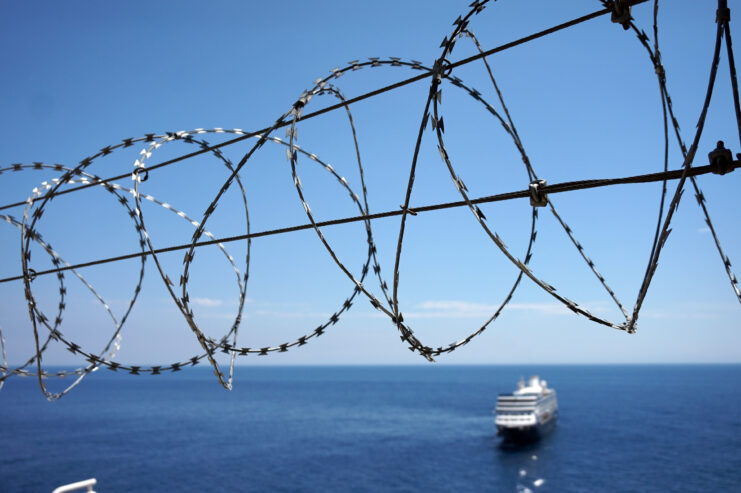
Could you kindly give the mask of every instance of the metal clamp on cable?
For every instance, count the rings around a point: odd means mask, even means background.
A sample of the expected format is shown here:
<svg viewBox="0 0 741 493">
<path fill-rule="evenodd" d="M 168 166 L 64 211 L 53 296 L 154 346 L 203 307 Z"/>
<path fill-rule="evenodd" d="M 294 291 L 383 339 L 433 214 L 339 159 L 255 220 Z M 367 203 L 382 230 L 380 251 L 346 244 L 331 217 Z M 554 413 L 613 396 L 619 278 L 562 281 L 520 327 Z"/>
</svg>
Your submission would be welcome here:
<svg viewBox="0 0 741 493">
<path fill-rule="evenodd" d="M 632 19 L 630 2 L 625 0 L 613 0 L 607 7 L 612 9 L 611 18 L 611 22 L 621 24 L 624 30 L 628 30 L 630 27 L 630 22 Z"/>
<path fill-rule="evenodd" d="M 655 72 L 663 84 L 666 82 L 666 73 L 664 68 L 662 64 L 660 62 L 655 65 Z"/>
<path fill-rule="evenodd" d="M 716 23 L 723 23 L 730 22 L 730 10 L 727 6 L 726 2 L 723 2 L 716 11 Z"/>
<path fill-rule="evenodd" d="M 148 180 L 148 170 L 144 167 L 137 167 L 132 174 L 132 180 L 140 182 L 143 182 Z"/>
<path fill-rule="evenodd" d="M 400 205 L 401 210 L 411 215 L 416 216 L 417 214 L 417 212 L 410 208 L 403 206 L 405 205 Z"/>
<path fill-rule="evenodd" d="M 447 77 L 451 73 L 452 69 L 448 60 L 444 58 L 441 58 L 435 61 L 432 69 L 432 73 L 434 80 L 440 83 L 443 77 Z"/>
<path fill-rule="evenodd" d="M 534 207 L 545 207 L 548 203 L 548 198 L 547 194 L 541 189 L 547 185 L 546 180 L 541 179 L 533 181 L 529 184 L 530 200 L 530 205 Z"/>
<path fill-rule="evenodd" d="M 732 154 L 730 150 L 725 148 L 723 141 L 718 141 L 716 149 L 715 149 L 708 154 L 710 165 L 714 174 L 723 175 L 734 170 Z"/>
</svg>

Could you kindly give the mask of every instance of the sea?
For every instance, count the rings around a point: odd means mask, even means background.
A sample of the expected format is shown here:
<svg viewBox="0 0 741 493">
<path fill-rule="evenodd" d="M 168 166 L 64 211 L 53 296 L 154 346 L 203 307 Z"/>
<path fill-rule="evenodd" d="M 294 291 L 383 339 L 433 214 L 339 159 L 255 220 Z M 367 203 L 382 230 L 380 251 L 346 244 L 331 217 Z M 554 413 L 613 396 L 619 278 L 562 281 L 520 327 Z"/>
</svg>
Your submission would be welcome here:
<svg viewBox="0 0 741 493">
<path fill-rule="evenodd" d="M 0 393 L 0 492 L 49 492 L 63 484 L 96 477 L 98 493 L 143 491 L 218 492 L 335 492 L 678 492 L 741 491 L 741 365 L 448 366 L 431 364 L 422 366 L 388 366 L 238 367 L 233 391 L 223 390 L 208 367 L 196 367 L 171 375 L 122 375 L 101 369 L 58 402 L 46 402 L 33 378 L 10 378 Z M 539 374 L 558 394 L 560 414 L 556 429 L 538 442 L 515 447 L 502 445 L 495 432 L 493 410 L 498 394 L 513 391 L 519 378 Z"/>
</svg>

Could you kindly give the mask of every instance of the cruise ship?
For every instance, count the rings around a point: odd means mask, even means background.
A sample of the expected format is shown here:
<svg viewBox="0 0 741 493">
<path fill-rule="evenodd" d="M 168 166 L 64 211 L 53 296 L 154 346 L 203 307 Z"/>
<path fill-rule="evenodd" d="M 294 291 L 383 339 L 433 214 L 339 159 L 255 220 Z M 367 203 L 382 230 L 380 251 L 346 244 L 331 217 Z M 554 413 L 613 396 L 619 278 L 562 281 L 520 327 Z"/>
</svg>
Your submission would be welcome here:
<svg viewBox="0 0 741 493">
<path fill-rule="evenodd" d="M 526 384 L 523 379 L 519 381 L 517 390 L 510 394 L 500 394 L 495 408 L 497 432 L 506 441 L 526 441 L 538 439 L 554 427 L 558 414 L 558 404 L 555 390 L 547 387 L 547 382 L 533 375 Z"/>
</svg>

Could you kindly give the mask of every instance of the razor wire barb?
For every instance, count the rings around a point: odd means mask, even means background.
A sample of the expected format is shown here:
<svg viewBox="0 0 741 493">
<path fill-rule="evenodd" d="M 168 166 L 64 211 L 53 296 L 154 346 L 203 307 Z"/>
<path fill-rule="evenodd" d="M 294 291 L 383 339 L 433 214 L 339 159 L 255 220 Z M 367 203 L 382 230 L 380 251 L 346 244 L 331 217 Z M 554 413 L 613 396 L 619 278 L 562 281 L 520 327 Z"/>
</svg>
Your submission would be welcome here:
<svg viewBox="0 0 741 493">
<path fill-rule="evenodd" d="M 525 276 L 575 313 L 596 323 L 631 333 L 635 331 L 638 316 L 669 233 L 671 220 L 681 197 L 685 181 L 689 179 L 739 302 L 741 293 L 708 212 L 705 199 L 694 177 L 707 173 L 726 174 L 741 165 L 720 142 L 710 156 L 709 166 L 692 167 L 712 94 L 720 58 L 720 45 L 725 41 L 741 146 L 741 114 L 729 24 L 730 14 L 726 0 L 718 0 L 716 41 L 707 92 L 691 147 L 685 148 L 669 95 L 658 42 L 658 0 L 653 1 L 653 46 L 645 32 L 637 28 L 631 16 L 631 6 L 647 1 L 601 0 L 604 9 L 485 52 L 470 27 L 471 22 L 487 5 L 489 0 L 475 0 L 466 14 L 455 19 L 453 32 L 440 45 L 442 52 L 431 67 L 394 57 L 352 61 L 314 82 L 271 126 L 254 132 L 218 128 L 150 134 L 105 147 L 73 168 L 57 164 L 12 164 L 0 173 L 51 169 L 62 176 L 41 183 L 26 201 L 2 206 L 0 210 L 24 205 L 22 220 L 3 214 L 0 218 L 20 231 L 22 275 L 0 279 L 0 283 L 22 280 L 34 336 L 35 354 L 23 364 L 11 369 L 7 362 L 6 343 L 0 328 L 0 343 L 3 361 L 0 367 L 0 386 L 12 375 L 36 376 L 46 399 L 55 400 L 66 394 L 87 375 L 101 367 L 133 374 L 174 372 L 207 359 L 223 388 L 231 389 L 236 357 L 288 351 L 324 334 L 362 296 L 394 323 L 404 344 L 428 360 L 468 344 L 496 320 Z M 613 22 L 634 33 L 646 51 L 656 75 L 664 122 L 664 163 L 662 172 L 614 179 L 584 180 L 547 185 L 537 174 L 488 61 L 490 55 L 609 13 Z M 464 338 L 436 348 L 425 344 L 404 319 L 398 294 L 406 221 L 411 214 L 466 206 L 497 249 L 519 270 L 510 289 L 493 314 Z M 257 348 L 237 344 L 249 275 L 251 239 L 312 228 L 336 265 L 355 287 L 326 321 L 295 340 Z M 656 228 L 647 266 L 632 313 L 624 307 L 553 202 L 552 194 L 611 185 L 663 181 Z M 426 78 L 431 78 L 425 109 L 421 117 L 404 201 L 399 210 L 370 214 L 360 147 L 350 106 L 354 103 Z M 472 198 L 446 144 L 442 100 L 443 88 L 451 87 L 469 96 L 496 120 L 512 140 L 521 157 L 530 185 L 528 189 L 486 197 Z M 48 205 L 59 195 L 99 185 L 114 196 L 132 220 L 139 239 L 140 252 L 73 265 L 66 262 L 42 237 L 38 225 Z M 204 352 L 175 363 L 153 366 L 126 365 L 113 360 L 122 343 L 122 329 L 142 288 L 145 261 L 151 257 L 167 291 Z M 597 316 L 561 294 L 549 282 L 535 275 L 529 266 L 536 238 L 539 208 L 546 205 L 580 255 L 624 317 L 616 322 Z M 295 189 L 309 222 L 303 225 L 251 233 L 246 194 L 239 175 L 244 166 L 267 142 L 285 147 Z M 228 333 L 217 340 L 206 335 L 195 319 L 188 289 L 191 265 L 200 246 L 217 245 L 235 274 L 239 303 Z M 142 190 L 150 172 L 208 152 L 224 164 L 228 176 L 199 221 Z M 298 145 L 297 125 L 304 120 L 344 108 L 353 139 L 361 190 L 359 196 L 331 165 Z M 60 331 L 66 304 L 65 272 L 72 272 L 106 309 L 116 328 L 103 348 L 95 353 L 83 348 Z M 412 207 L 411 198 L 422 137 L 429 127 L 436 135 L 440 156 L 462 201 Z M 142 266 L 131 302 L 119 320 L 106 302 L 78 272 L 80 268 L 138 257 Z M 359 215 L 326 221 L 317 221 L 305 196 L 298 166 L 299 159 L 309 160 L 331 175 L 350 197 Z M 479 204 L 529 197 L 532 206 L 531 227 L 523 261 L 512 253 L 487 219 Z M 156 249 L 146 226 L 142 204 L 146 201 L 179 216 L 195 229 L 190 243 Z M 321 230 L 326 226 L 363 221 L 369 247 L 358 277 L 347 267 Z M 381 67 L 419 70 L 421 74 L 353 98 L 345 98 L 336 81 L 346 73 Z M 219 239 L 205 227 L 223 195 L 236 183 L 240 191 L 246 234 Z M 383 278 L 371 225 L 373 219 L 401 216 L 391 287 Z M 131 175 L 133 188 L 113 183 L 129 174 L 103 179 L 86 170 L 94 161 L 121 149 L 144 144 Z M 53 340 L 87 361 L 87 365 L 70 372 L 48 373 L 42 366 L 43 353 Z M 497 98 L 493 104 L 452 73 L 455 68 L 478 60 L 483 62 Z M 56 273 L 59 282 L 57 313 L 53 320 L 41 311 L 31 285 L 36 276 Z M 198 150 L 152 166 L 146 165 L 156 150 L 175 141 L 200 146 Z M 182 274 L 175 276 L 160 262 L 159 254 L 185 249 Z M 235 165 L 222 154 L 221 148 L 252 138 L 257 140 Z M 50 257 L 55 268 L 37 273 L 31 266 L 31 245 L 35 243 Z M 474 44 L 478 54 L 456 62 L 448 62 L 457 42 L 468 39 Z M 44 381 L 51 376 L 77 375 L 75 381 L 61 392 L 49 392 Z M 680 170 L 669 171 L 670 126 L 684 159 Z M 226 250 L 225 243 L 247 240 L 246 254 L 241 265 Z M 339 101 L 312 113 L 304 113 L 313 99 L 328 96 Z M 366 286 L 372 268 L 383 297 L 377 298 Z M 237 137 L 215 145 L 203 139 L 203 135 L 230 134 Z M 668 180 L 679 180 L 671 201 L 664 214 Z M 216 352 L 230 355 L 228 375 L 218 366 Z M 279 128 L 286 128 L 285 140 L 273 135 Z M 26 368 L 35 364 L 36 372 Z"/>
</svg>

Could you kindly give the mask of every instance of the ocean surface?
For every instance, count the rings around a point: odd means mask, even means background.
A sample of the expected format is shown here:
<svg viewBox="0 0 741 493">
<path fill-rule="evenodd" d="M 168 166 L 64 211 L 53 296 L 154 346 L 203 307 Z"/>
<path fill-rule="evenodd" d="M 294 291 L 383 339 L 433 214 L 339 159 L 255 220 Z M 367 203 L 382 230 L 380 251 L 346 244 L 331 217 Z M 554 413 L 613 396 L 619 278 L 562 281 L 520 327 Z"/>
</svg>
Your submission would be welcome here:
<svg viewBox="0 0 741 493">
<path fill-rule="evenodd" d="M 61 484 L 96 477 L 98 493 L 142 491 L 332 491 L 377 492 L 458 491 L 535 492 L 741 491 L 741 365 L 611 366 L 425 366 L 399 367 L 238 367 L 234 391 L 224 391 L 206 366 L 163 377 L 120 375 L 102 369 L 58 402 L 48 403 L 32 378 L 11 378 L 0 392 L 0 492 L 49 492 Z M 558 393 L 560 417 L 555 430 L 539 442 L 520 448 L 502 448 L 496 436 L 492 411 L 498 394 L 512 391 L 520 377 L 539 373 Z"/>
</svg>

